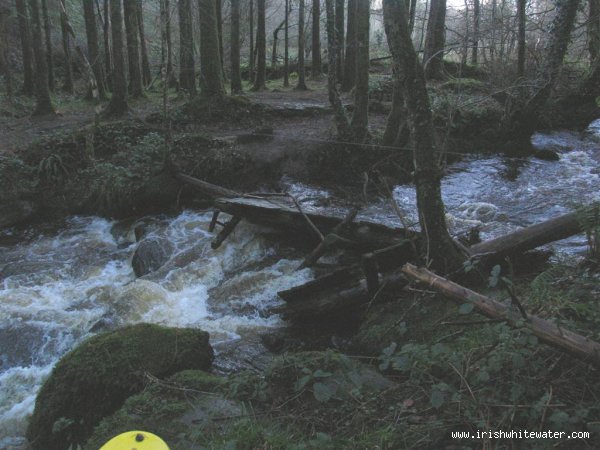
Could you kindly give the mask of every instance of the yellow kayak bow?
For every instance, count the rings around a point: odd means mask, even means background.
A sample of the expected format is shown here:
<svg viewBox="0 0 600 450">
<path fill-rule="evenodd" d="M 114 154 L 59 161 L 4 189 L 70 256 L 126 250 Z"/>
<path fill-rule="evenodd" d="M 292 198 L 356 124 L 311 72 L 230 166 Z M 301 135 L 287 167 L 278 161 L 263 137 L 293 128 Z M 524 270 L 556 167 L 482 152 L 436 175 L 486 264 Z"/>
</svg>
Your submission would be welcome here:
<svg viewBox="0 0 600 450">
<path fill-rule="evenodd" d="M 169 450 L 169 448 L 165 442 L 159 437 L 151 433 L 143 431 L 128 431 L 113 438 L 104 445 L 102 446 L 100 450 Z"/>
</svg>

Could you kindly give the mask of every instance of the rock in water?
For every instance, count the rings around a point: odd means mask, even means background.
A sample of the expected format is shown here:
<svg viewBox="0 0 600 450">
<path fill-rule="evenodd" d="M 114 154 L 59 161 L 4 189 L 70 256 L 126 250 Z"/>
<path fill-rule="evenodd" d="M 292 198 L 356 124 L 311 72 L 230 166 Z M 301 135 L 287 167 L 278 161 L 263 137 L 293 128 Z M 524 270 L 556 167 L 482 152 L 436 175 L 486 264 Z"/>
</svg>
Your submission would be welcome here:
<svg viewBox="0 0 600 450">
<path fill-rule="evenodd" d="M 560 156 L 555 151 L 547 149 L 539 149 L 534 151 L 533 156 L 538 159 L 550 161 L 558 161 L 560 160 Z"/>
<path fill-rule="evenodd" d="M 168 261 L 173 251 L 173 246 L 166 238 L 150 237 L 141 241 L 134 253 L 132 261 L 132 267 L 137 278 L 140 277 L 158 269 Z"/>
<path fill-rule="evenodd" d="M 92 337 L 62 358 L 55 367 L 37 396 L 35 408 L 27 432 L 27 437 L 33 450 L 66 450 L 84 443 L 90 436 L 95 426 L 104 418 L 119 409 L 127 398 L 144 389 L 146 373 L 161 379 L 186 369 L 206 370 L 211 366 L 214 356 L 208 333 L 197 329 L 185 329 L 167 328 L 149 324 L 138 324 L 112 332 Z"/>
</svg>

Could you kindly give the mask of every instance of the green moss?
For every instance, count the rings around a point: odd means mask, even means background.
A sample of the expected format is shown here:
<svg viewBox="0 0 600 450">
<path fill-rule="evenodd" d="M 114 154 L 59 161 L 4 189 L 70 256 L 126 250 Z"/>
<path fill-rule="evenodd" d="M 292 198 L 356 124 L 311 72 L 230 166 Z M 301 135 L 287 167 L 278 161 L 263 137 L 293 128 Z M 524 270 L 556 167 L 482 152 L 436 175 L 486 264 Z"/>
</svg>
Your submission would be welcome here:
<svg viewBox="0 0 600 450">
<path fill-rule="evenodd" d="M 193 329 L 175 329 L 146 324 L 139 324 L 91 338 L 63 357 L 56 366 L 38 394 L 36 405 L 27 433 L 34 449 L 67 449 L 69 445 L 83 443 L 99 421 L 119 408 L 126 399 L 143 388 L 147 374 L 162 378 L 185 369 L 207 369 L 212 363 L 213 353 L 208 341 L 208 333 Z"/>
</svg>

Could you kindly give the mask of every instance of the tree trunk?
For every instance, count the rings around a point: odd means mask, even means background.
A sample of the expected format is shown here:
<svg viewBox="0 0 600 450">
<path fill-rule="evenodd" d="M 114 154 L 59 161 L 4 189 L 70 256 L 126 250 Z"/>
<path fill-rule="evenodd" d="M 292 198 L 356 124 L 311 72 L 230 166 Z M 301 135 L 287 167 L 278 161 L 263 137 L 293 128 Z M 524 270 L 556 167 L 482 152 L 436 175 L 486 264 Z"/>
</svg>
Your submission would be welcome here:
<svg viewBox="0 0 600 450">
<path fill-rule="evenodd" d="M 205 97 L 214 98 L 219 98 L 225 96 L 225 90 L 223 80 L 223 73 L 219 48 L 219 39 L 217 21 L 217 16 L 215 0 L 198 0 L 198 4 L 200 13 L 200 51 L 201 73 L 203 84 L 203 89 L 202 93 Z"/>
<path fill-rule="evenodd" d="M 140 57 L 139 33 L 137 12 L 137 8 L 136 4 L 138 0 L 123 0 L 124 15 L 124 19 L 126 35 L 129 76 L 129 92 L 133 98 L 140 98 L 143 94 L 143 87 L 141 70 Z"/>
<path fill-rule="evenodd" d="M 478 62 L 478 52 L 479 40 L 480 18 L 480 0 L 473 0 L 473 35 L 472 46 L 471 63 L 475 66 Z M 527 0 L 518 0 L 524 2 Z"/>
<path fill-rule="evenodd" d="M 338 53 L 337 58 L 338 63 L 336 76 L 338 83 L 342 83 L 343 79 L 344 59 L 344 5 L 344 0 L 335 0 L 335 24 L 337 36 L 337 46 L 336 48 Z"/>
<path fill-rule="evenodd" d="M 335 17 L 333 0 L 326 0 L 327 39 L 328 45 L 328 91 L 329 99 L 334 111 L 334 115 L 337 131 L 338 139 L 344 141 L 351 138 L 351 128 L 344 108 L 339 96 L 337 89 L 337 67 L 339 63 L 338 58 L 337 45 L 337 33 L 335 29 Z"/>
<path fill-rule="evenodd" d="M 104 0 L 104 18 L 103 29 L 104 51 L 104 74 L 106 74 L 106 78 L 100 78 L 96 77 L 98 81 L 98 87 L 102 86 L 102 91 L 112 89 L 112 73 L 113 71 L 112 54 L 110 38 L 111 31 L 110 20 L 110 13 L 109 0 Z M 96 64 L 101 64 L 98 53 L 97 61 L 92 60 L 92 67 Z M 106 96 L 102 92 L 101 97 Z M 85 5 L 87 0 L 83 0 Z M 94 73 L 98 72 L 95 68 Z M 87 21 L 86 23 L 86 29 L 87 27 Z M 94 26 L 95 28 L 95 21 Z"/>
<path fill-rule="evenodd" d="M 312 59 L 311 74 L 313 78 L 319 78 L 322 73 L 321 54 L 320 17 L 321 13 L 320 4 L 320 0 L 313 0 L 312 11 Z"/>
<path fill-rule="evenodd" d="M 417 1 L 418 0 L 410 0 L 410 12 L 409 27 L 409 31 L 412 37 L 412 35 L 414 30 L 416 17 Z M 477 1 L 479 0 L 475 0 L 473 1 Z"/>
<path fill-rule="evenodd" d="M 368 134 L 368 112 L 369 70 L 370 60 L 369 56 L 370 32 L 370 0 L 357 0 L 356 19 L 356 66 L 355 89 L 354 110 L 351 125 L 354 136 L 357 141 L 361 142 L 365 140 Z"/>
<path fill-rule="evenodd" d="M 171 22 L 172 15 L 171 14 L 170 0 L 161 0 L 164 2 L 163 6 L 165 10 L 166 18 L 165 28 L 166 52 L 166 56 L 167 74 L 166 72 L 167 82 L 169 87 L 177 87 L 177 78 L 173 66 L 173 49 L 172 45 Z"/>
<path fill-rule="evenodd" d="M 218 46 L 220 58 L 220 62 L 222 73 L 222 78 L 225 74 L 224 69 L 224 53 L 223 38 L 222 25 L 223 21 L 222 14 L 222 0 L 215 0 L 216 14 L 216 19 L 218 42 Z"/>
<path fill-rule="evenodd" d="M 54 64 L 52 46 L 52 27 L 49 15 L 47 0 L 41 0 L 42 12 L 45 36 L 46 56 L 47 59 L 48 81 L 49 88 L 52 93 L 55 89 Z"/>
<path fill-rule="evenodd" d="M 249 81 L 254 83 L 255 79 L 255 54 L 254 31 L 254 0 L 250 0 L 249 9 L 249 30 L 250 34 L 249 39 Z"/>
<path fill-rule="evenodd" d="M 448 232 L 445 219 L 445 212 L 441 194 L 441 182 L 440 153 L 435 141 L 435 132 L 423 70 L 413 46 L 408 27 L 408 13 L 404 2 L 393 0 L 383 0 L 385 31 L 393 58 L 394 72 L 402 89 L 406 104 L 408 122 L 412 140 L 414 172 L 420 225 L 425 237 L 424 252 L 428 263 L 430 262 L 441 271 L 448 272 L 460 267 L 462 259 Z"/>
<path fill-rule="evenodd" d="M 285 19 L 274 29 L 273 34 L 273 39 L 271 59 L 271 69 L 275 69 L 277 65 L 277 58 L 278 60 L 277 52 L 277 48 L 279 40 L 278 36 L 280 31 L 284 28 L 285 24 Z"/>
<path fill-rule="evenodd" d="M 401 131 L 403 119 L 405 115 L 404 100 L 402 93 L 402 86 L 399 81 L 399 77 L 395 77 L 393 91 L 392 108 L 388 116 L 384 133 L 382 144 L 386 146 L 390 146 L 399 145 Z"/>
<path fill-rule="evenodd" d="M 178 0 L 179 12 L 180 44 L 180 87 L 192 96 L 196 96 L 195 75 L 194 50 L 192 20 L 192 15 L 191 0 Z"/>
<path fill-rule="evenodd" d="M 305 19 L 305 0 L 299 0 L 299 11 L 298 34 L 298 82 L 295 88 L 297 90 L 307 90 L 307 87 L 305 83 L 305 37 L 304 33 Z"/>
<path fill-rule="evenodd" d="M 356 9 L 358 0 L 348 0 L 347 16 L 346 47 L 343 74 L 343 79 L 341 88 L 342 92 L 348 92 L 355 86 L 356 70 L 356 49 L 357 45 L 356 36 Z"/>
<path fill-rule="evenodd" d="M 536 129 L 541 111 L 548 100 L 557 80 L 570 39 L 578 6 L 580 0 L 557 0 L 555 17 L 552 23 L 549 41 L 545 53 L 545 59 L 536 81 L 537 88 L 534 94 L 525 102 L 518 102 L 511 112 L 507 116 L 503 124 L 503 136 L 506 136 L 505 147 L 507 151 L 518 152 L 524 148 L 529 151 L 531 145 L 530 138 Z"/>
<path fill-rule="evenodd" d="M 33 41 L 32 44 L 35 63 L 35 85 L 36 107 L 33 116 L 55 114 L 55 110 L 50 97 L 48 74 L 47 57 L 45 53 L 42 35 L 42 23 L 40 15 L 40 6 L 38 0 L 29 0 L 29 7 L 31 14 L 31 25 Z"/>
<path fill-rule="evenodd" d="M 13 102 L 13 96 L 14 92 L 13 85 L 13 79 L 11 65 L 8 59 L 9 25 L 10 9 L 7 3 L 6 5 L 0 5 L 0 71 L 4 76 L 5 89 L 6 93 L 6 97 L 9 102 Z"/>
<path fill-rule="evenodd" d="M 125 58 L 123 44 L 123 17 L 121 5 L 121 0 L 110 0 L 110 13 L 112 37 L 112 51 L 113 61 L 112 84 L 112 96 L 106 112 L 111 115 L 119 116 L 129 112 L 129 107 L 127 97 L 128 90 L 125 69 Z"/>
<path fill-rule="evenodd" d="M 73 78 L 72 63 L 70 43 L 70 38 L 67 27 L 67 17 L 63 12 L 61 7 L 60 17 L 61 21 L 61 27 L 62 41 L 64 56 L 65 76 L 63 88 L 64 91 L 70 94 L 73 94 Z"/>
<path fill-rule="evenodd" d="M 430 7 L 429 19 L 425 41 L 425 45 L 423 59 L 423 63 L 425 67 L 425 73 L 427 78 L 439 78 L 442 76 L 444 48 L 445 44 L 445 27 L 446 5 L 446 0 L 431 0 Z"/>
<path fill-rule="evenodd" d="M 231 42 L 230 44 L 231 74 L 231 93 L 242 93 L 242 85 L 240 67 L 240 0 L 231 0 L 231 34 L 230 38 Z"/>
<path fill-rule="evenodd" d="M 34 77 L 33 52 L 32 47 L 29 13 L 26 0 L 15 0 L 18 20 L 19 33 L 20 37 L 23 62 L 23 72 L 24 78 L 22 92 L 26 95 L 33 95 L 34 87 L 33 81 Z"/>
<path fill-rule="evenodd" d="M 285 0 L 285 29 L 284 38 L 285 44 L 284 42 L 285 47 L 284 52 L 284 77 L 283 86 L 288 88 L 289 84 L 289 22 L 290 4 L 290 0 Z"/>
<path fill-rule="evenodd" d="M 145 30 L 143 12 L 143 4 L 142 0 L 136 0 L 136 14 L 139 36 L 140 42 L 141 62 L 143 86 L 148 86 L 151 84 L 152 80 L 151 70 L 149 60 L 145 34 Z"/>
<path fill-rule="evenodd" d="M 526 14 L 526 0 L 517 0 L 518 33 L 518 57 L 517 68 L 518 76 L 521 77 L 524 75 L 525 69 L 525 53 L 526 47 L 525 36 Z"/>
<path fill-rule="evenodd" d="M 266 89 L 266 27 L 265 23 L 266 17 L 265 0 L 257 0 L 257 30 L 256 35 L 257 57 L 256 77 L 255 78 L 252 90 L 254 91 L 258 91 Z"/>
<path fill-rule="evenodd" d="M 589 18 L 587 27 L 588 41 L 588 48 L 592 64 L 600 59 L 600 0 L 589 0 Z"/>
<path fill-rule="evenodd" d="M 83 0 L 83 8 L 87 41 L 88 55 L 97 83 L 100 98 L 103 99 L 106 97 L 106 87 L 104 79 L 104 74 L 101 61 L 99 47 L 95 13 L 94 10 L 93 0 Z M 105 25 L 109 18 L 105 17 Z"/>
</svg>

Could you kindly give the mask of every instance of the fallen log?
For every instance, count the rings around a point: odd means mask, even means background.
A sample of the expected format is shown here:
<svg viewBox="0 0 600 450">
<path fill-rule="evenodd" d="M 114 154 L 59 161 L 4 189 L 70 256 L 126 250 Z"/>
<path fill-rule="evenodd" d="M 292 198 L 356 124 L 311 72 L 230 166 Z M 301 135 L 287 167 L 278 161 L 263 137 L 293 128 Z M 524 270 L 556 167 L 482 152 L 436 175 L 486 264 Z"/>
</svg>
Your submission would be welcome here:
<svg viewBox="0 0 600 450">
<path fill-rule="evenodd" d="M 362 273 L 360 269 L 347 269 L 342 272 L 332 276 L 328 275 L 324 277 L 288 290 L 277 293 L 286 303 L 283 307 L 271 309 L 271 312 L 280 313 L 286 320 L 303 321 L 313 319 L 320 316 L 330 316 L 334 317 L 341 312 L 347 313 L 374 302 L 392 298 L 408 284 L 406 278 L 399 272 L 384 276 L 379 283 L 380 287 L 374 294 L 369 294 L 369 287 L 366 280 L 362 278 Z"/>
<path fill-rule="evenodd" d="M 402 272 L 410 278 L 427 284 L 458 304 L 469 303 L 473 305 L 476 311 L 492 319 L 501 319 L 514 328 L 524 327 L 529 329 L 540 341 L 553 346 L 594 365 L 600 368 L 600 343 L 568 330 L 548 320 L 529 314 L 525 320 L 521 312 L 495 300 L 470 290 L 435 274 L 423 268 L 419 268 L 408 263 L 402 267 Z"/>
<path fill-rule="evenodd" d="M 549 243 L 559 240 L 564 239 L 584 231 L 579 219 L 581 214 L 586 214 L 586 211 L 596 211 L 598 207 L 593 206 L 582 212 L 573 212 L 521 229 L 509 234 L 476 244 L 470 247 L 470 252 L 473 257 L 477 257 L 483 259 L 499 259 L 508 256 L 524 252 Z"/>
<path fill-rule="evenodd" d="M 234 198 L 219 198 L 215 200 L 215 206 L 222 211 L 234 216 L 239 216 L 252 223 L 279 229 L 293 233 L 301 233 L 307 235 L 310 239 L 317 240 L 313 226 L 317 228 L 325 236 L 331 233 L 344 220 L 343 216 L 331 214 L 326 215 L 312 212 L 306 212 L 299 210 L 291 199 L 282 196 L 278 197 L 261 197 L 257 195 Z M 346 224 L 344 228 L 344 238 L 354 243 L 353 248 L 360 252 L 365 252 L 392 246 L 413 239 L 418 239 L 418 234 L 402 228 L 391 227 L 372 221 L 362 219 Z"/>
<path fill-rule="evenodd" d="M 175 173 L 175 178 L 182 182 L 193 186 L 197 188 L 201 191 L 207 196 L 213 199 L 221 197 L 225 198 L 232 197 L 236 197 L 242 195 L 235 191 L 210 183 L 204 181 L 179 172 Z"/>
</svg>

